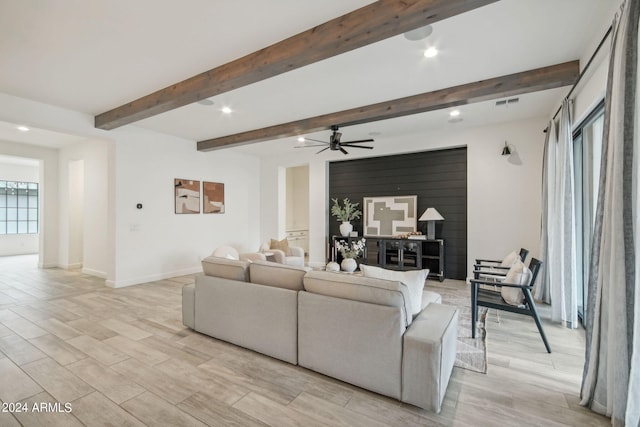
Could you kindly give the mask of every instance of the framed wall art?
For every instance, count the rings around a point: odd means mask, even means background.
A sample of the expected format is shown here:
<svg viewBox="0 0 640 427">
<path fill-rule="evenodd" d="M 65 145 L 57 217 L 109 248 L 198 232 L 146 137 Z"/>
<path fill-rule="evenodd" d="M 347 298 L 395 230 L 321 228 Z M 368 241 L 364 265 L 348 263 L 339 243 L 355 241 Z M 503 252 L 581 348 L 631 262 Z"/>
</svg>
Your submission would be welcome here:
<svg viewBox="0 0 640 427">
<path fill-rule="evenodd" d="M 224 185 L 224 183 L 204 182 L 203 183 L 203 213 L 225 213 Z"/>
<path fill-rule="evenodd" d="M 393 236 L 416 231 L 417 221 L 416 213 L 417 209 L 417 195 L 410 196 L 365 197 L 363 203 L 363 234 L 366 236 Z"/>
<path fill-rule="evenodd" d="M 175 214 L 200 214 L 200 181 L 196 180 L 174 179 L 174 188 L 175 210 Z"/>
</svg>

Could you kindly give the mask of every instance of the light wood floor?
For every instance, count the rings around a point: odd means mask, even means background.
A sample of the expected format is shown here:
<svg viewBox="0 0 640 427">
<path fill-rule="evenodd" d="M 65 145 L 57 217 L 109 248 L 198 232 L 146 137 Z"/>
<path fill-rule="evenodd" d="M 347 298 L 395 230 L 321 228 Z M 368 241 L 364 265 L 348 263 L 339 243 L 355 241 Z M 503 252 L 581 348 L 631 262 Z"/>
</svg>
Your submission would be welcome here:
<svg viewBox="0 0 640 427">
<path fill-rule="evenodd" d="M 584 347 L 584 334 L 544 322 L 554 354 L 547 354 L 531 318 L 501 312 L 499 325 L 493 312 L 487 321 L 489 366 L 487 375 L 455 368 L 441 414 L 427 412 L 292 365 L 195 333 L 181 324 L 181 287 L 194 278 L 182 277 L 119 289 L 106 288 L 103 281 L 76 271 L 36 268 L 35 256 L 0 258 L 0 398 L 4 410 L 26 405 L 29 412 L 0 412 L 0 426 L 34 425 L 63 426 L 161 426 L 405 426 L 428 425 L 493 426 L 610 425 L 609 420 L 578 406 Z M 52 405 L 42 412 L 33 412 L 49 401 Z M 448 286 L 465 286 L 463 282 L 445 281 Z"/>
</svg>

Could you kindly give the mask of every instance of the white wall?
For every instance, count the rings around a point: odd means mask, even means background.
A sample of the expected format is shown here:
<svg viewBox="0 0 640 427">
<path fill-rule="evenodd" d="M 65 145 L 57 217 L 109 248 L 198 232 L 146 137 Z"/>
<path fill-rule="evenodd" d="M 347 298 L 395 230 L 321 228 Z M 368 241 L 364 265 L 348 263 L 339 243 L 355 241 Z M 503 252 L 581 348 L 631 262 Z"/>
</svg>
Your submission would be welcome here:
<svg viewBox="0 0 640 427">
<path fill-rule="evenodd" d="M 39 245 L 39 234 L 9 234 L 11 235 L 2 234 L 0 237 L 0 256 L 28 254 L 33 254 L 38 253 Z M 23 182 L 39 182 L 39 166 L 32 166 L 20 164 L 6 163 L 0 161 L 0 180 L 16 181 Z"/>
<path fill-rule="evenodd" d="M 259 250 L 258 232 L 260 224 L 260 166 L 258 158 L 226 150 L 203 153 L 197 152 L 194 142 L 133 127 L 123 130 L 116 130 L 118 142 L 116 153 L 116 203 L 119 208 L 116 220 L 116 280 L 107 282 L 112 286 L 121 286 L 201 271 L 200 260 L 209 255 L 218 245 L 233 245 L 241 252 Z M 225 214 L 175 214 L 173 191 L 175 178 L 225 183 Z M 136 209 L 137 202 L 143 204 L 143 209 Z"/>
<path fill-rule="evenodd" d="M 380 156 L 400 152 L 408 152 L 466 146 L 468 155 L 468 269 L 471 270 L 474 258 L 491 257 L 501 258 L 509 252 L 524 247 L 528 248 L 533 256 L 539 256 L 541 205 L 541 171 L 544 137 L 545 117 L 499 125 L 441 132 L 427 132 L 399 137 L 389 141 L 382 137 L 376 139 L 375 149 L 370 155 Z M 329 208 L 327 201 L 327 159 L 337 159 L 337 157 L 306 154 L 302 155 L 309 162 L 310 212 L 309 236 L 310 240 L 310 263 L 314 265 L 325 264 Z M 278 169 L 301 162 L 300 154 L 289 157 L 263 159 L 262 180 L 262 238 L 269 238 L 282 233 L 278 226 L 283 222 L 278 217 Z M 500 156 L 505 140 L 515 152 L 509 157 Z M 361 157 L 353 153 L 350 158 Z"/>
</svg>

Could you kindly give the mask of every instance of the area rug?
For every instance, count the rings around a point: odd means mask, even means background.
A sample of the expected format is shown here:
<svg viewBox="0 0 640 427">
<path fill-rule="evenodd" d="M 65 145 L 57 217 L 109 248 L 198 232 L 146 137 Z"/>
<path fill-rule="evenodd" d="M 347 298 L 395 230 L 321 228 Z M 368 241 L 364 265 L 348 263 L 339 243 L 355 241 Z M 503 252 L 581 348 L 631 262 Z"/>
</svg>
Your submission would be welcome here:
<svg viewBox="0 0 640 427">
<path fill-rule="evenodd" d="M 443 304 L 453 305 L 457 306 L 459 311 L 458 326 L 457 354 L 454 366 L 485 374 L 487 370 L 486 338 L 485 321 L 487 312 L 487 308 L 483 307 L 479 307 L 479 318 L 476 324 L 476 339 L 472 338 L 471 329 L 471 319 L 470 294 L 469 285 L 461 281 L 450 281 L 448 280 L 440 284 L 433 284 L 432 280 L 427 282 L 427 289 L 438 293 L 442 296 Z"/>
</svg>

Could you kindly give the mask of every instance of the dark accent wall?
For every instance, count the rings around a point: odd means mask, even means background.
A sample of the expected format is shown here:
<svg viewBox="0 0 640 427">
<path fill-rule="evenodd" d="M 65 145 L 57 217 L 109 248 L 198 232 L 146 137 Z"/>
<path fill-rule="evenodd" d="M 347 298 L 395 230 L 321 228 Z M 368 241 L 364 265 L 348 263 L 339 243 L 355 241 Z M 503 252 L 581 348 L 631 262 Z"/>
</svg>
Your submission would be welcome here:
<svg viewBox="0 0 640 427">
<path fill-rule="evenodd" d="M 417 218 L 429 207 L 435 207 L 446 220 L 436 222 L 436 237 L 445 239 L 445 277 L 464 280 L 466 276 L 467 260 L 467 152 L 466 147 L 380 157 L 330 162 L 329 167 L 329 208 L 333 198 L 343 199 L 347 197 L 353 202 L 359 202 L 362 209 L 363 197 L 417 195 Z M 339 223 L 334 217 L 330 217 L 329 228 L 330 235 L 339 235 Z M 363 235 L 363 220 L 351 221 L 359 235 Z M 426 222 L 417 222 L 417 229 L 426 234 Z"/>
</svg>

